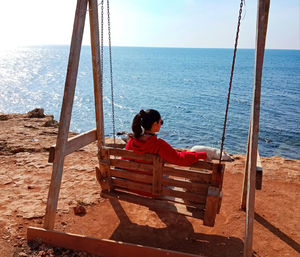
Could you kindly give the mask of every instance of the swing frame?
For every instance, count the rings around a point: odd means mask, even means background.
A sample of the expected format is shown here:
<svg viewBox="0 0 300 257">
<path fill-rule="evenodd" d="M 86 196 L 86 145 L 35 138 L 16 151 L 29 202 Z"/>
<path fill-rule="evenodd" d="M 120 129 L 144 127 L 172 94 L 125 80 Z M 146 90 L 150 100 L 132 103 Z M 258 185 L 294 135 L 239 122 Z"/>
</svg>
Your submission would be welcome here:
<svg viewBox="0 0 300 257">
<path fill-rule="evenodd" d="M 66 233 L 53 230 L 54 226 L 58 199 L 62 177 L 64 160 L 65 156 L 97 140 L 100 157 L 104 154 L 109 158 L 111 149 L 105 146 L 104 137 L 103 112 L 102 77 L 100 63 L 99 38 L 98 5 L 97 0 L 77 0 L 77 4 L 74 22 L 65 87 L 58 132 L 56 146 L 51 148 L 49 158 L 53 163 L 53 168 L 49 190 L 44 224 L 44 228 L 29 227 L 27 230 L 27 240 L 37 240 L 54 245 L 83 251 L 104 256 L 114 256 L 118 257 L 133 256 L 172 256 L 176 257 L 195 256 L 195 255 L 131 244 L 118 242 L 111 240 L 99 239 Z M 244 194 L 246 191 L 246 228 L 245 233 L 244 256 L 252 256 L 252 247 L 255 189 L 255 184 L 259 123 L 260 101 L 261 81 L 266 35 L 270 0 L 258 0 L 257 27 L 255 65 L 255 73 L 252 108 L 250 121 L 246 163 L 244 181 Z M 96 123 L 96 129 L 87 132 L 72 138 L 68 139 L 68 135 L 70 123 L 74 96 L 85 20 L 88 4 L 89 8 L 93 71 Z M 109 173 L 107 159 L 99 157 L 99 166 Z M 224 166 L 217 165 L 215 169 L 221 174 L 223 174 Z M 104 189 L 108 183 L 100 176 L 99 181 L 103 183 Z M 219 211 L 220 199 L 217 202 Z M 158 165 L 161 165 L 162 161 L 158 160 Z M 151 189 L 155 194 L 155 186 Z M 157 185 L 160 180 L 154 180 Z M 110 186 L 104 190 L 110 191 Z M 103 171 L 99 173 L 103 176 Z M 156 158 L 152 156 L 153 160 Z"/>
</svg>

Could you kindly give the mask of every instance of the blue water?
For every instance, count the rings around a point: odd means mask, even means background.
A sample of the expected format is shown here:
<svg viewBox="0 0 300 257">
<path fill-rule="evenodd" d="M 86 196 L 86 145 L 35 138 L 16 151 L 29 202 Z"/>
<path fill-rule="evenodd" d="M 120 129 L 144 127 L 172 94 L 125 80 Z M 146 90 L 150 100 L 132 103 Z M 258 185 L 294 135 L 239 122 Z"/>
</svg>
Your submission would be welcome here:
<svg viewBox="0 0 300 257">
<path fill-rule="evenodd" d="M 116 131 L 130 131 L 131 122 L 135 114 L 141 109 L 153 108 L 159 110 L 165 123 L 158 135 L 175 147 L 191 147 L 197 144 L 220 147 L 233 53 L 233 49 L 197 49 L 113 47 L 113 70 Z M 46 113 L 54 115 L 55 119 L 59 120 L 69 52 L 69 46 L 42 46 L 21 48 L 0 53 L 0 112 L 9 113 L 24 113 L 37 107 L 43 107 Z M 261 156 L 279 155 L 287 158 L 300 159 L 300 50 L 266 50 L 265 55 L 262 85 L 259 148 Z M 229 110 L 228 123 L 224 148 L 231 153 L 246 153 L 252 94 L 254 67 L 254 50 L 248 49 L 238 49 Z M 71 131 L 82 132 L 95 128 L 92 72 L 90 47 L 84 46 L 81 51 L 81 56 L 71 124 Z M 104 66 L 104 103 L 105 135 L 112 136 L 112 121 L 109 67 L 106 52 Z"/>
</svg>

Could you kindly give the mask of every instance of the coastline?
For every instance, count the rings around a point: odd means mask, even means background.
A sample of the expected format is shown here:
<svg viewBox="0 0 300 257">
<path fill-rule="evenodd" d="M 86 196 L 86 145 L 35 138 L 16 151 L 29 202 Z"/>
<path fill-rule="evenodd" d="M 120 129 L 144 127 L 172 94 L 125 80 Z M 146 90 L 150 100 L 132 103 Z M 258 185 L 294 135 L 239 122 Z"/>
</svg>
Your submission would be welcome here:
<svg viewBox="0 0 300 257">
<path fill-rule="evenodd" d="M 100 188 L 95 178 L 94 170 L 98 163 L 96 142 L 87 146 L 66 157 L 63 178 L 58 206 L 57 229 L 80 234 L 91 232 L 91 236 L 123 240 L 127 238 L 130 242 L 177 250 L 187 251 L 191 253 L 201 253 L 205 256 L 241 256 L 244 225 L 244 213 L 239 210 L 239 205 L 245 155 L 234 155 L 235 161 L 227 164 L 224 181 L 224 197 L 222 207 L 214 228 L 206 228 L 198 220 L 191 218 L 184 220 L 173 215 L 157 214 L 139 206 L 126 203 L 121 203 L 130 220 L 124 223 L 114 212 L 114 203 L 100 197 Z M 52 164 L 48 163 L 49 147 L 56 143 L 57 130 L 58 126 L 51 114 L 44 117 L 32 117 L 28 114 L 6 114 L 0 113 L 0 175 L 1 179 L 0 212 L 1 235 L 0 242 L 0 252 L 2 256 L 17 256 L 22 252 L 28 256 L 37 256 L 39 252 L 26 244 L 26 228 L 30 225 L 42 227 L 51 175 Z M 258 256 L 295 256 L 299 248 L 300 234 L 300 208 L 299 204 L 300 188 L 300 160 L 292 160 L 277 156 L 261 158 L 263 169 L 263 189 L 256 192 L 256 218 L 254 236 L 254 249 Z M 87 214 L 82 217 L 74 215 L 72 209 L 80 204 L 85 206 Z M 179 233 L 180 229 L 176 226 L 179 221 L 185 229 L 183 233 L 188 239 L 178 246 L 184 237 Z M 153 240 L 147 234 L 155 233 L 159 240 Z M 94 220 L 97 216 L 101 217 L 104 212 L 104 218 L 100 220 Z M 89 228 L 97 223 L 98 230 Z M 162 238 L 171 233 L 173 238 Z M 77 134 L 70 132 L 69 137 Z M 209 243 L 202 243 L 203 239 Z M 49 250 L 43 246 L 45 252 Z M 218 251 L 224 254 L 218 255 Z"/>
</svg>

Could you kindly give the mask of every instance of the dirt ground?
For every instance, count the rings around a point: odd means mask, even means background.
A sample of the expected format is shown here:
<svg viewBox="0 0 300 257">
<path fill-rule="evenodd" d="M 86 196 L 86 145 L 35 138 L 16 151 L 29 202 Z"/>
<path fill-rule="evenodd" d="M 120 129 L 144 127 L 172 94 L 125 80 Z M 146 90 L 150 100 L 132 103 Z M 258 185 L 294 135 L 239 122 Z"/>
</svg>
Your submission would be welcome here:
<svg viewBox="0 0 300 257">
<path fill-rule="evenodd" d="M 82 235 L 131 243 L 179 251 L 206 256 L 226 256 L 231 257 L 242 256 L 245 225 L 245 213 L 240 210 L 240 204 L 245 156 L 239 155 L 234 155 L 235 161 L 231 163 L 226 163 L 223 190 L 223 200 L 220 214 L 217 215 L 216 223 L 213 228 L 204 226 L 200 220 L 171 213 L 150 211 L 145 207 L 121 201 L 104 199 L 100 197 L 100 187 L 95 178 L 95 168 L 98 164 L 96 146 L 94 143 L 66 157 L 59 199 L 55 225 L 56 230 L 74 233 Z M 26 238 L 27 226 L 34 226 L 42 227 L 52 169 L 52 164 L 48 163 L 49 147 L 55 143 L 57 134 L 57 125 L 48 114 L 45 118 L 29 118 L 28 115 L 12 114 L 8 115 L 0 113 L 0 256 L 90 256 L 86 254 L 35 243 L 28 244 Z M 263 257 L 268 256 L 300 256 L 300 160 L 290 160 L 277 156 L 272 157 L 262 157 L 263 175 L 262 190 L 256 191 L 253 245 L 254 255 Z M 83 205 L 87 214 L 79 216 L 74 214 L 73 207 Z"/>
</svg>

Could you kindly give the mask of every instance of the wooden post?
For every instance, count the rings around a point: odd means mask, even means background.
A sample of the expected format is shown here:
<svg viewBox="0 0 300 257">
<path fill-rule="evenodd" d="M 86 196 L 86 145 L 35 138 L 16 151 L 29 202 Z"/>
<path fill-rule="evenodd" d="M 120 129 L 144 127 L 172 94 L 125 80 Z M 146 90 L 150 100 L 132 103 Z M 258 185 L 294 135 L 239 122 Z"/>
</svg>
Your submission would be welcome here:
<svg viewBox="0 0 300 257">
<path fill-rule="evenodd" d="M 63 101 L 61 111 L 56 148 L 51 179 L 48 196 L 44 225 L 45 229 L 53 229 L 54 225 L 58 199 L 61 184 L 64 161 L 64 154 L 69 131 L 74 96 L 77 77 L 80 53 L 87 7 L 87 0 L 78 0 L 76 10 L 73 28 L 73 31 L 68 64 Z"/>
<path fill-rule="evenodd" d="M 248 176 L 249 158 L 250 140 L 251 133 L 251 129 L 252 125 L 251 118 L 250 119 L 249 128 L 248 137 L 247 150 L 245 162 L 244 174 L 243 181 L 242 193 L 241 204 L 241 209 L 245 211 L 246 209 L 247 190 L 248 180 Z M 251 112 L 251 116 L 252 118 L 252 114 Z"/>
<path fill-rule="evenodd" d="M 153 174 L 152 189 L 152 193 L 154 196 L 158 196 L 161 195 L 162 189 L 162 174 L 163 164 L 162 159 L 158 156 L 154 156 L 153 159 Z"/>
<path fill-rule="evenodd" d="M 208 189 L 207 197 L 206 201 L 205 212 L 203 222 L 204 225 L 213 227 L 215 222 L 216 215 L 219 209 L 220 195 L 220 191 L 218 187 L 210 186 Z"/>
<path fill-rule="evenodd" d="M 263 173 L 261 161 L 260 156 L 258 150 L 257 153 L 257 157 L 256 174 L 256 190 L 261 190 L 262 188 L 262 179 Z"/>
<path fill-rule="evenodd" d="M 253 92 L 253 99 L 252 103 L 250 136 L 249 155 L 248 180 L 247 186 L 248 188 L 247 192 L 246 213 L 245 239 L 244 246 L 244 257 L 252 257 L 253 228 L 254 215 L 255 195 L 256 171 L 257 155 L 257 151 L 259 128 L 260 101 L 261 89 L 261 81 L 264 55 L 266 34 L 268 17 L 269 8 L 270 0 L 258 0 L 257 27 L 256 42 L 255 65 L 254 85 Z"/>
<path fill-rule="evenodd" d="M 102 76 L 100 54 L 99 31 L 98 8 L 97 0 L 89 0 L 89 6 L 90 28 L 91 43 L 92 57 L 93 70 L 94 90 L 95 105 L 96 125 L 97 132 L 98 148 L 101 149 L 105 142 L 104 137 L 104 128 L 103 107 L 103 103 Z"/>
</svg>

